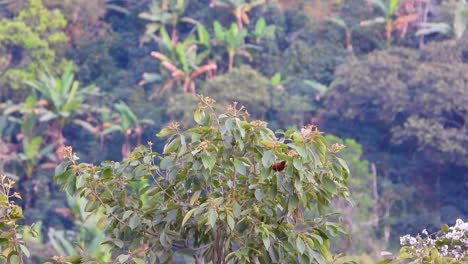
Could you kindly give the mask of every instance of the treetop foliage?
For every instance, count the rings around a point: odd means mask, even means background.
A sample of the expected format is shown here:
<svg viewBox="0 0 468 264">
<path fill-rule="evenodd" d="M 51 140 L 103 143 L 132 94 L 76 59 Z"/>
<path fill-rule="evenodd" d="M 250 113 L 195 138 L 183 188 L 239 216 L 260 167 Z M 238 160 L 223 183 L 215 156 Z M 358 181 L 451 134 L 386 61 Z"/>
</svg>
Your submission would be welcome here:
<svg viewBox="0 0 468 264">
<path fill-rule="evenodd" d="M 21 10 L 13 19 L 4 18 L 0 20 L 0 53 L 3 57 L 0 63 L 0 74 L 1 72 L 0 84 L 5 87 L 16 89 L 24 87 L 24 81 L 33 81 L 37 76 L 37 69 L 47 67 L 55 72 L 64 60 L 58 56 L 62 49 L 66 41 L 66 37 L 62 30 L 66 25 L 66 21 L 62 15 L 58 10 L 51 11 L 43 6 L 41 0 L 31 0 L 27 9 Z"/>
<path fill-rule="evenodd" d="M 427 45 L 422 52 L 404 48 L 394 48 L 369 54 L 367 60 L 349 62 L 338 67 L 336 74 L 337 78 L 331 92 L 325 101 L 331 115 L 337 115 L 367 123 L 378 123 L 387 128 L 394 143 L 403 143 L 416 139 L 422 150 L 440 155 L 440 161 L 449 160 L 458 164 L 468 164 L 465 158 L 467 153 L 465 147 L 468 143 L 466 121 L 468 113 L 468 94 L 465 89 L 468 85 L 468 65 L 466 39 L 455 43 L 451 41 Z M 351 96 L 354 100 L 347 100 Z"/>
</svg>

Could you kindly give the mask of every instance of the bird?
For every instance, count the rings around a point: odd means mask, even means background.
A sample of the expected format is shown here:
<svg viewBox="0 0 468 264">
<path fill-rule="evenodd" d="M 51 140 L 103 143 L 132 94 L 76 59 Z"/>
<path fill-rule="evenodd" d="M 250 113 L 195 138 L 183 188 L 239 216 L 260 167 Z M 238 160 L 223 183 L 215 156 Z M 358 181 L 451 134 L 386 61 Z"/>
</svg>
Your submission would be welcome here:
<svg viewBox="0 0 468 264">
<path fill-rule="evenodd" d="M 282 161 L 280 162 L 274 163 L 272 166 L 273 171 L 281 172 L 282 171 L 285 169 L 286 161 Z"/>
</svg>

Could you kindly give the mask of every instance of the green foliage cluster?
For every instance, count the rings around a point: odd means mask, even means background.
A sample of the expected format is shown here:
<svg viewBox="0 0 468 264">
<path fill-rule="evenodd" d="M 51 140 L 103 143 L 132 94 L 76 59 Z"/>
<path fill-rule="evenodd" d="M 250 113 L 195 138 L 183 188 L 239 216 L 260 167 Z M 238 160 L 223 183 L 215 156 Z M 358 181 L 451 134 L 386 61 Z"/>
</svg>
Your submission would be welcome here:
<svg viewBox="0 0 468 264">
<path fill-rule="evenodd" d="M 13 198 L 21 198 L 18 192 L 11 193 L 11 191 L 15 182 L 4 175 L 0 175 L 0 229 L 1 233 L 0 242 L 0 260 L 3 261 L 14 264 L 19 263 L 24 263 L 24 260 L 29 257 L 30 254 L 21 235 L 22 231 L 25 227 L 17 224 L 17 222 L 23 218 L 23 213 L 22 208 L 13 201 Z"/>
<path fill-rule="evenodd" d="M 216 76 L 205 83 L 203 93 L 209 95 L 219 102 L 220 107 L 225 107 L 232 102 L 236 101 L 250 110 L 254 118 L 264 119 L 265 115 L 271 106 L 271 95 L 270 97 L 271 81 L 263 76 L 254 69 L 246 65 L 242 65 L 223 75 Z"/>
<path fill-rule="evenodd" d="M 41 0 L 31 0 L 27 9 L 20 11 L 18 15 L 11 19 L 3 18 L 0 22 L 0 50 L 2 54 L 2 60 L 0 66 L 1 76 L 0 81 L 0 85 L 6 88 L 18 89 L 24 86 L 23 81 L 33 81 L 37 76 L 37 69 L 48 67 L 57 72 L 63 60 L 58 55 L 61 51 L 66 41 L 66 37 L 62 30 L 66 26 L 66 22 L 59 10 L 51 11 L 43 6 Z M 0 96 L 3 97 L 7 94 L 1 93 Z"/>
<path fill-rule="evenodd" d="M 182 132 L 176 122 L 161 130 L 158 136 L 169 137 L 161 155 L 152 151 L 152 142 L 147 149 L 143 146 L 136 148 L 127 159 L 120 162 L 103 162 L 100 167 L 86 163 L 77 164 L 70 149 L 66 150 L 67 160 L 58 167 L 56 178 L 68 192 L 88 198 L 85 211 L 92 212 L 101 207 L 105 215 L 99 221 L 107 224 L 108 243 L 114 246 L 116 253 L 125 251 L 115 258 L 121 263 L 129 261 L 140 263 L 168 262 L 176 254 L 188 255 L 198 262 L 203 261 L 222 263 L 229 261 L 245 263 L 255 260 L 265 263 L 276 262 L 325 263 L 332 260 L 327 232 L 334 234 L 342 232 L 341 228 L 325 216 L 313 220 L 303 216 L 306 210 L 322 210 L 328 207 L 333 197 L 349 198 L 346 185 L 349 172 L 345 161 L 335 155 L 341 148 L 336 145 L 329 146 L 316 127 L 306 127 L 299 132 L 292 130 L 280 132 L 280 139 L 260 120 L 249 121 L 245 119 L 248 113 L 232 104 L 223 115 L 215 115 L 214 101 L 207 97 L 200 97 L 201 102 L 193 117 L 198 125 Z M 279 160 L 286 160 L 286 169 L 280 171 L 272 169 Z"/>
<path fill-rule="evenodd" d="M 420 51 L 403 48 L 393 48 L 369 54 L 365 60 L 349 62 L 338 67 L 336 74 L 337 79 L 324 101 L 328 111 L 322 115 L 330 121 L 341 124 L 340 131 L 349 137 L 356 137 L 367 146 L 368 156 L 373 158 L 379 172 L 392 182 L 383 179 L 379 180 L 382 191 L 379 199 L 380 223 L 388 228 L 387 234 L 379 234 L 384 240 L 401 232 L 401 221 L 391 217 L 392 212 L 400 214 L 399 219 L 405 219 L 406 228 L 413 230 L 418 228 L 420 222 L 424 221 L 436 226 L 455 217 L 462 217 L 467 211 L 456 205 L 466 202 L 464 191 L 466 163 L 466 147 L 467 143 L 466 118 L 468 111 L 466 107 L 467 68 L 465 38 L 455 42 L 451 41 L 428 44 Z M 419 201 L 431 201 L 424 205 Z M 394 194 L 397 188 L 400 195 Z M 435 202 L 443 200 L 442 204 Z"/>
<path fill-rule="evenodd" d="M 375 122 L 388 129 L 390 138 L 397 143 L 403 143 L 416 139 L 420 150 L 439 156 L 439 162 L 449 161 L 458 164 L 467 165 L 466 145 L 468 141 L 465 123 L 468 110 L 466 103 L 468 99 L 466 91 L 468 80 L 468 65 L 465 56 L 468 51 L 463 41 L 454 45 L 450 42 L 429 44 L 420 52 L 402 48 L 395 48 L 370 54 L 365 62 L 351 62 L 339 67 L 336 74 L 337 80 L 333 90 L 327 98 L 326 104 L 332 113 L 347 118 L 367 122 Z M 444 59 L 440 60 L 434 59 L 441 51 L 445 51 Z M 353 97 L 352 101 L 345 98 Z"/>
</svg>

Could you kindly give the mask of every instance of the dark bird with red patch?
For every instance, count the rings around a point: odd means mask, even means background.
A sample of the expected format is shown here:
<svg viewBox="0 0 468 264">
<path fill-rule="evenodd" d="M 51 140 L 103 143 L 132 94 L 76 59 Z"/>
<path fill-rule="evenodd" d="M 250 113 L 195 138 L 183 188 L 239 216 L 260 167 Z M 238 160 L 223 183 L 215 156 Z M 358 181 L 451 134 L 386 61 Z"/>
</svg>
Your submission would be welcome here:
<svg viewBox="0 0 468 264">
<path fill-rule="evenodd" d="M 285 169 L 286 161 L 282 161 L 280 162 L 274 163 L 272 166 L 273 171 L 281 172 L 282 171 Z"/>
</svg>

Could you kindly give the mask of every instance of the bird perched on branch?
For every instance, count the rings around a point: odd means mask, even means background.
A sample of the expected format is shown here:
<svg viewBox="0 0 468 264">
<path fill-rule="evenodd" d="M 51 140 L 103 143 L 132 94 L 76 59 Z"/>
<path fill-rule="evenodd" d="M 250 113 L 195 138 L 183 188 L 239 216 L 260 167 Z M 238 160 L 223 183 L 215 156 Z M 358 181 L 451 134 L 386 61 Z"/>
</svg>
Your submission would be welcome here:
<svg viewBox="0 0 468 264">
<path fill-rule="evenodd" d="M 284 170 L 285 169 L 286 161 L 282 161 L 280 162 L 274 163 L 272 166 L 273 171 L 275 171 L 279 172 Z"/>
</svg>

